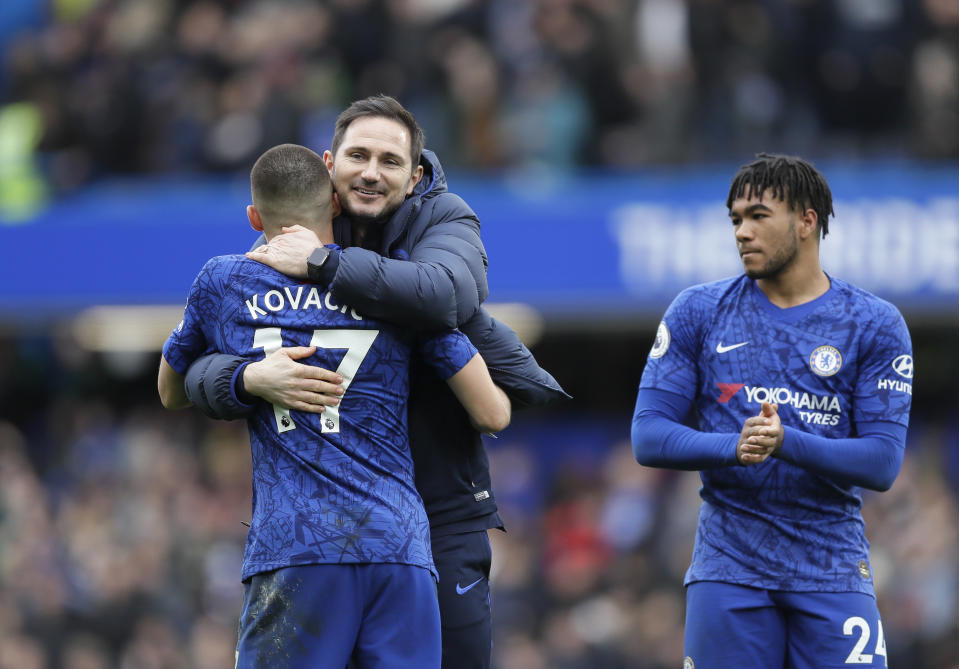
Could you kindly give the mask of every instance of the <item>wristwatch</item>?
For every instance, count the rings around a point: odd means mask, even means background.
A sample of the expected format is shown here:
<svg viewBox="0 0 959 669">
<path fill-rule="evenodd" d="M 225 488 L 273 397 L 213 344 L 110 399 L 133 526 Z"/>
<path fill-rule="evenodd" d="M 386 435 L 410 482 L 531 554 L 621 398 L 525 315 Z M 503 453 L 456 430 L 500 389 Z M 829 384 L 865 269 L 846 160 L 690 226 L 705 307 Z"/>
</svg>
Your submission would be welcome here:
<svg viewBox="0 0 959 669">
<path fill-rule="evenodd" d="M 331 251 L 325 246 L 320 246 L 313 250 L 307 260 L 307 272 L 308 276 L 311 281 L 319 283 L 323 282 L 322 269 L 329 258 Z"/>
</svg>

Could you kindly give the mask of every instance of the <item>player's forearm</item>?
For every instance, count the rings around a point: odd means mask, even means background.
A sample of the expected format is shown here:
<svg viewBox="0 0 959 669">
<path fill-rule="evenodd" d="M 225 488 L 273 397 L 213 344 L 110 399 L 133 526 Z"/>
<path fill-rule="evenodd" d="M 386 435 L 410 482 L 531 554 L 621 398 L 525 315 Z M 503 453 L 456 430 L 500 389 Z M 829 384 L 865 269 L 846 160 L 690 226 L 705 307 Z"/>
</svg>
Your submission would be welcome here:
<svg viewBox="0 0 959 669">
<path fill-rule="evenodd" d="M 687 470 L 698 470 L 737 465 L 736 450 L 739 435 L 701 432 L 681 424 L 691 406 L 691 400 L 671 392 L 652 388 L 641 388 L 638 393 L 633 419 L 631 434 L 634 455 L 638 462 L 646 466 Z"/>
<path fill-rule="evenodd" d="M 511 418 L 511 403 L 504 391 L 494 384 L 488 373 L 484 359 L 477 353 L 464 367 L 446 381 L 469 415 L 472 424 L 479 432 L 492 433 L 501 431 L 509 425 Z"/>
<path fill-rule="evenodd" d="M 783 444 L 776 457 L 846 485 L 853 485 L 877 491 L 889 490 L 896 477 L 903 461 L 906 427 L 887 423 L 882 428 L 876 426 L 872 432 L 853 438 L 833 439 L 786 427 Z"/>
<path fill-rule="evenodd" d="M 685 470 L 699 470 L 737 465 L 736 450 L 738 435 L 701 432 L 651 412 L 640 412 L 634 416 L 631 433 L 633 452 L 637 461 L 644 466 Z"/>
<path fill-rule="evenodd" d="M 173 410 L 187 408 L 192 404 L 188 398 L 184 389 L 184 377 L 173 369 L 165 358 L 161 358 L 158 374 L 158 392 L 162 403 L 165 408 Z"/>
<path fill-rule="evenodd" d="M 470 416 L 472 425 L 477 431 L 488 434 L 495 434 L 507 428 L 511 421 L 511 403 L 505 392 L 494 384 L 490 391 L 490 395 L 483 403 L 481 408 L 472 412 Z"/>
</svg>

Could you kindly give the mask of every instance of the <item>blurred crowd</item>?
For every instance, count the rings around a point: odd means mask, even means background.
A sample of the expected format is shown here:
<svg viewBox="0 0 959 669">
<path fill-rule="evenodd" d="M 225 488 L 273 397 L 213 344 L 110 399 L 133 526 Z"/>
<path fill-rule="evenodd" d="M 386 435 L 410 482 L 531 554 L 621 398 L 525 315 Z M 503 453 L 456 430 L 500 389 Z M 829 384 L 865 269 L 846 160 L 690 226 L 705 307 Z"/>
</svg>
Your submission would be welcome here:
<svg viewBox="0 0 959 669">
<path fill-rule="evenodd" d="M 250 509 L 250 451 L 244 422 L 211 422 L 194 411 L 165 412 L 153 395 L 153 358 L 134 366 L 105 362 L 67 349 L 51 350 L 28 340 L 3 346 L 0 366 L 0 669 L 219 669 L 232 666 L 241 595 L 240 568 Z M 671 669 L 681 664 L 684 609 L 682 578 L 691 554 L 698 507 L 698 474 L 642 468 L 633 459 L 627 436 L 630 414 L 626 397 L 621 411 L 573 420 L 563 413 L 521 416 L 489 446 L 495 491 L 508 532 L 491 531 L 494 553 L 492 581 L 495 669 Z M 959 431 L 939 431 L 914 419 L 904 468 L 890 492 L 865 495 L 864 513 L 891 666 L 912 669 L 959 669 L 959 533 L 956 489 L 947 480 L 942 446 Z"/>
<path fill-rule="evenodd" d="M 287 140 L 327 149 L 335 116 L 351 100 L 381 91 L 397 96 L 414 112 L 446 167 L 475 170 L 604 167 L 734 160 L 768 148 L 823 158 L 891 157 L 959 158 L 959 1 L 938 0 L 0 0 L 0 206 L 39 197 L 39 192 L 69 193 L 103 176 L 246 170 L 263 149 Z M 232 666 L 240 595 L 239 573 L 250 508 L 250 456 L 245 424 L 208 422 L 194 412 L 164 413 L 152 393 L 150 373 L 130 378 L 66 351 L 34 350 L 35 340 L 0 338 L 0 669 L 215 669 Z M 565 422 L 566 415 L 522 417 L 489 447 L 495 489 L 509 532 L 493 532 L 494 657 L 496 669 L 666 669 L 681 663 L 684 605 L 682 579 L 691 552 L 698 501 L 698 475 L 641 468 L 631 457 L 628 410 L 596 419 L 621 434 Z M 866 495 L 864 509 L 891 667 L 959 669 L 959 427 L 937 421 L 914 420 L 905 465 L 891 492 Z M 571 445 L 557 452 L 557 432 Z"/>
<path fill-rule="evenodd" d="M 892 156 L 959 158 L 959 5 L 953 0 L 403 0 L 4 0 L 4 26 L 0 33 L 0 103 L 18 112 L 5 120 L 0 107 L 0 140 L 19 131 L 53 192 L 68 191 L 105 174 L 160 173 L 246 169 L 263 149 L 286 140 L 327 149 L 335 116 L 351 100 L 378 92 L 393 94 L 414 112 L 446 166 L 476 170 L 640 165 L 742 159 L 759 149 L 791 151 L 818 158 Z"/>
</svg>

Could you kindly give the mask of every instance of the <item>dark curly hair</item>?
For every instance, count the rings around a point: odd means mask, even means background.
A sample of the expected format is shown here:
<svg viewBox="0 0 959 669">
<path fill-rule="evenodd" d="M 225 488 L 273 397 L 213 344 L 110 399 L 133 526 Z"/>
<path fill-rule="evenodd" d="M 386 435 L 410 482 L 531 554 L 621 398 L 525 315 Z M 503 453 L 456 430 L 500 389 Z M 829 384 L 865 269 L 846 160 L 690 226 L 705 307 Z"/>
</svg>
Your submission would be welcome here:
<svg viewBox="0 0 959 669">
<path fill-rule="evenodd" d="M 729 209 L 735 199 L 745 196 L 748 187 L 750 193 L 755 194 L 759 197 L 769 189 L 773 197 L 784 201 L 792 209 L 800 211 L 811 208 L 817 212 L 819 229 L 822 238 L 828 234 L 828 217 L 834 214 L 831 191 L 823 175 L 808 162 L 798 157 L 778 154 L 759 153 L 756 160 L 741 167 L 733 178 L 726 204 Z"/>
</svg>

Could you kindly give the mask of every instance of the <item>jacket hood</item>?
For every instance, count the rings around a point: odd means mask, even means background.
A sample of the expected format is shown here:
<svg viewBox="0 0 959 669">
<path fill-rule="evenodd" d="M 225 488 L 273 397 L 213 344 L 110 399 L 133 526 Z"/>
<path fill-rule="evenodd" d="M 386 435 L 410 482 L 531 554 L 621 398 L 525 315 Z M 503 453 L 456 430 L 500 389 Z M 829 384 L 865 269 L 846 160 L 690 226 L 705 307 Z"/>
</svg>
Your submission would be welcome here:
<svg viewBox="0 0 959 669">
<path fill-rule="evenodd" d="M 443 192 L 447 192 L 448 188 L 445 173 L 435 153 L 427 149 L 423 149 L 420 162 L 424 169 L 424 173 L 423 177 L 417 185 L 408 200 L 418 198 L 435 195 Z"/>
<path fill-rule="evenodd" d="M 408 197 L 385 223 L 383 230 L 381 253 L 387 256 L 391 256 L 391 251 L 396 243 L 408 232 L 408 227 L 421 209 L 426 201 L 448 192 L 446 177 L 438 158 L 432 151 L 424 149 L 421 156 L 420 163 L 424 169 L 423 177 L 414 189 L 413 193 Z"/>
</svg>

